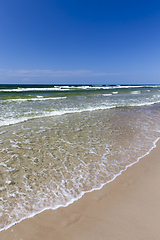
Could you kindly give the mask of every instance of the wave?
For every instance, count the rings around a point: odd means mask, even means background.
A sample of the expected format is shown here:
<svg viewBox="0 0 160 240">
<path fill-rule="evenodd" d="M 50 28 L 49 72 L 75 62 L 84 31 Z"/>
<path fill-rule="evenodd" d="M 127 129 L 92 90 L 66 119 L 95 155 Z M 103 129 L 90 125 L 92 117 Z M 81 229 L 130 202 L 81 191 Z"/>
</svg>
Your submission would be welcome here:
<svg viewBox="0 0 160 240">
<path fill-rule="evenodd" d="M 92 86 L 87 85 L 83 86 L 62 86 L 44 87 L 21 87 L 9 89 L 0 89 L 0 92 L 23 92 L 40 91 L 61 91 L 84 90 L 96 90 L 119 89 L 139 88 L 156 88 L 160 87 L 159 85 L 116 85 L 112 86 L 108 85 L 104 86 Z"/>
<path fill-rule="evenodd" d="M 62 97 L 49 97 L 47 98 L 46 96 L 46 98 L 42 96 L 37 96 L 37 98 L 24 98 L 10 99 L 1 100 L 0 102 L 17 102 L 21 101 L 19 102 L 32 101 L 39 101 L 54 100 L 58 100 L 68 98 L 66 96 Z"/>
<path fill-rule="evenodd" d="M 99 106 L 95 107 L 81 108 L 78 109 L 78 108 L 69 109 L 57 110 L 51 112 L 47 112 L 39 113 L 38 115 L 34 116 L 21 117 L 14 119 L 16 118 L 11 119 L 3 120 L 0 121 L 0 126 L 5 126 L 15 124 L 26 121 L 32 119 L 44 117 L 51 117 L 61 115 L 74 113 L 78 113 L 88 111 L 103 110 L 107 109 L 116 108 L 116 106 Z"/>
<path fill-rule="evenodd" d="M 15 124 L 29 120 L 38 118 L 47 117 L 51 117 L 58 116 L 66 114 L 80 113 L 82 112 L 93 111 L 111 109 L 115 108 L 128 107 L 137 107 L 153 105 L 153 104 L 160 103 L 160 100 L 156 100 L 158 101 L 138 102 L 131 102 L 127 104 L 119 103 L 120 104 L 112 103 L 110 105 L 107 103 L 102 104 L 104 105 L 92 106 L 81 108 L 69 108 L 58 110 L 54 110 L 50 112 L 45 111 L 43 112 L 36 112 L 36 115 L 31 114 L 33 113 L 27 112 L 26 111 L 26 116 L 16 117 L 4 119 L 0 121 L 0 126 L 5 126 Z"/>
</svg>

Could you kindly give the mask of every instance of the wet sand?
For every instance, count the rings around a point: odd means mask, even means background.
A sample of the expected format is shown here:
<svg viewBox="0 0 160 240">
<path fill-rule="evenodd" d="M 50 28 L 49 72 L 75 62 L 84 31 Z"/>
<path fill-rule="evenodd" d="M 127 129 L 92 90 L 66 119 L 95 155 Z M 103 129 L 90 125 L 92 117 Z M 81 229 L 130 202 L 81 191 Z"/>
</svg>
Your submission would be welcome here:
<svg viewBox="0 0 160 240">
<path fill-rule="evenodd" d="M 99 239 L 116 240 L 155 240 L 160 239 L 160 141 L 158 141 L 157 146 L 146 156 L 137 163 L 130 167 L 112 182 L 106 185 L 100 190 L 85 194 L 81 199 L 65 208 L 60 208 L 57 210 L 47 210 L 42 213 L 37 215 L 33 218 L 27 219 L 7 230 L 0 232 L 0 239 L 3 240 L 53 240 L 77 240 L 81 239 L 86 240 L 95 240 Z"/>
</svg>

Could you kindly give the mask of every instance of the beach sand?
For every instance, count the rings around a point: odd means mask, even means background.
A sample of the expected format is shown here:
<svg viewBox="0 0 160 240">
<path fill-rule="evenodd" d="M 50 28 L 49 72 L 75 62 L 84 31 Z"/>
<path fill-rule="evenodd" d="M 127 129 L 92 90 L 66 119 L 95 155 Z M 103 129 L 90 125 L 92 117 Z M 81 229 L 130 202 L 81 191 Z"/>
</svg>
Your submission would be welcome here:
<svg viewBox="0 0 160 240">
<path fill-rule="evenodd" d="M 100 190 L 85 194 L 82 198 L 67 207 L 54 210 L 47 210 L 40 214 L 39 214 L 32 218 L 24 220 L 11 228 L 5 231 L 0 232 L 0 239 L 3 240 L 43 240 L 62 240 L 77 240 L 81 239 L 86 240 L 95 240 L 99 239 L 116 240 L 156 240 L 160 239 L 160 141 L 158 141 L 157 146 L 146 156 L 137 163 L 130 167 L 113 181 L 107 184 Z"/>
</svg>

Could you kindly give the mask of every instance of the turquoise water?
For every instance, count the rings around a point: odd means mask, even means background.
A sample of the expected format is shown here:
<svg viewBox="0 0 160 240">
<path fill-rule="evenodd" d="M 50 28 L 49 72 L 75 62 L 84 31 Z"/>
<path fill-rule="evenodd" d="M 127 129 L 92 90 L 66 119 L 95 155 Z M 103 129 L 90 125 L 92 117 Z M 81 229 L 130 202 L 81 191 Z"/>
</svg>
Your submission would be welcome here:
<svg viewBox="0 0 160 240">
<path fill-rule="evenodd" d="M 152 149 L 156 140 L 160 137 L 160 86 L 144 86 L 73 86 L 11 85 L 0 85 L 0 176 L 0 215 L 1 219 L 0 226 L 1 230 L 5 229 L 22 220 L 46 209 L 54 209 L 60 206 L 65 206 L 79 198 L 85 193 L 101 187 L 106 183 L 113 179 L 124 170 Z"/>
</svg>

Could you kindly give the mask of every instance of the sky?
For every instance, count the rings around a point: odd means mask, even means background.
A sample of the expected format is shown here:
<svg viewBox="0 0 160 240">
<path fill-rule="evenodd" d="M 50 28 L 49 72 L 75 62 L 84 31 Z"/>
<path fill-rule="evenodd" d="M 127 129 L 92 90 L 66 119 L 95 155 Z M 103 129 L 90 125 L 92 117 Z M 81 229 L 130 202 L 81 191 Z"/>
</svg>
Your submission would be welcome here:
<svg viewBox="0 0 160 240">
<path fill-rule="evenodd" d="M 80 0 L 0 0 L 0 84 L 160 84 L 160 0 L 155 0 Z"/>
</svg>

